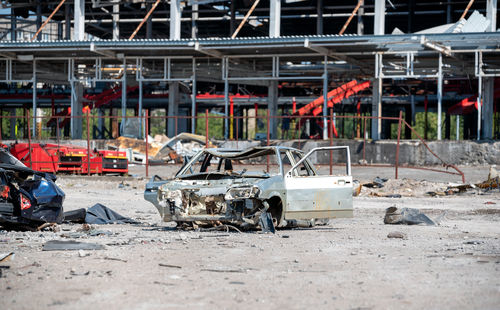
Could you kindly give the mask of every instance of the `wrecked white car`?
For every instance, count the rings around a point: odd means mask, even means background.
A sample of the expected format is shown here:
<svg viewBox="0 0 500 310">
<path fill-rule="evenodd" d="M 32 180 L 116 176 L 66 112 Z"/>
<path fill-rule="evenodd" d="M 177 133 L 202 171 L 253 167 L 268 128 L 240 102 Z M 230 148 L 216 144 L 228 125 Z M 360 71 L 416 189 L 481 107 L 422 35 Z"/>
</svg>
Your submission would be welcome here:
<svg viewBox="0 0 500 310">
<path fill-rule="evenodd" d="M 315 148 L 306 155 L 298 149 L 278 146 L 256 147 L 245 150 L 205 149 L 199 152 L 180 169 L 173 179 L 164 180 L 157 176 L 153 177 L 146 187 L 144 198 L 153 203 L 165 222 L 175 221 L 179 224 L 215 225 L 224 224 L 236 225 L 245 229 L 257 228 L 274 231 L 274 227 L 309 227 L 314 225 L 318 220 L 353 216 L 352 193 L 353 184 L 351 172 L 349 148 L 345 146 Z M 338 155 L 346 169 L 337 175 L 320 175 L 311 162 L 311 158 L 319 156 L 318 151 Z"/>
</svg>

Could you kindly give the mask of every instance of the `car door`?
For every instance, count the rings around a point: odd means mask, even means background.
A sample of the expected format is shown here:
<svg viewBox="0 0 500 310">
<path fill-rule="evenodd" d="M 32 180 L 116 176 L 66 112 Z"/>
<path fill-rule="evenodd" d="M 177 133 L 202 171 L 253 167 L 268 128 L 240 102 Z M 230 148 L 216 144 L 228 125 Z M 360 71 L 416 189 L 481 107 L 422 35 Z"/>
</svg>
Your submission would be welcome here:
<svg viewBox="0 0 500 310">
<path fill-rule="evenodd" d="M 302 219 L 325 218 L 352 217 L 353 213 L 352 200 L 352 188 L 353 186 L 351 173 L 349 147 L 345 146 L 329 147 L 315 148 L 297 161 L 295 156 L 295 164 L 285 175 L 286 202 L 285 219 Z M 321 175 L 316 172 L 308 159 L 318 151 L 344 152 L 345 165 L 346 167 L 345 173 L 341 173 L 336 175 Z"/>
</svg>

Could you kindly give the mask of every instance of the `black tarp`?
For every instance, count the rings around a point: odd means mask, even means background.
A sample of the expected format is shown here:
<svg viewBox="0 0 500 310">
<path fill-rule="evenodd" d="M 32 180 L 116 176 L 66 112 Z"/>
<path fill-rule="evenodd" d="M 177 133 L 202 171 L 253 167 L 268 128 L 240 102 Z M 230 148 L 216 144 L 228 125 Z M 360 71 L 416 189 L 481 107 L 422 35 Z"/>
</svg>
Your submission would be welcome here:
<svg viewBox="0 0 500 310">
<path fill-rule="evenodd" d="M 99 203 L 98 203 L 93 206 L 87 209 L 79 209 L 71 211 L 65 212 L 64 216 L 66 221 L 81 223 L 96 224 L 138 224 L 139 222 L 127 217 L 121 215 L 109 208 Z"/>
</svg>

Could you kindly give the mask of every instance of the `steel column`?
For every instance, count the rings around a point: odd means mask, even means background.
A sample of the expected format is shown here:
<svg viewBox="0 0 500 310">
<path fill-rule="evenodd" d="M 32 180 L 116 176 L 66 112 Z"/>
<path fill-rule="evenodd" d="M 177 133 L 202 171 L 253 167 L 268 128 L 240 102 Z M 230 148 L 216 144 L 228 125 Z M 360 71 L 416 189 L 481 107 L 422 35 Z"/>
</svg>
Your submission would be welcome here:
<svg viewBox="0 0 500 310">
<path fill-rule="evenodd" d="M 374 29 L 374 34 L 377 35 L 381 35 L 385 34 L 385 0 L 375 0 L 375 8 Z"/>
<path fill-rule="evenodd" d="M 17 39 L 17 17 L 14 13 L 14 11 L 11 7 L 11 23 L 10 35 L 11 41 L 16 41 Z"/>
<path fill-rule="evenodd" d="M 477 107 L 478 112 L 477 121 L 477 140 L 480 140 L 481 138 L 481 132 L 482 112 L 482 77 L 480 74 L 478 77 L 478 88 Z"/>
<path fill-rule="evenodd" d="M 493 119 L 494 111 L 493 106 L 494 108 L 495 99 L 494 101 L 495 91 L 494 84 L 495 78 L 491 77 L 487 77 L 489 78 L 484 78 L 483 86 L 483 95 L 482 116 L 482 131 L 481 129 L 483 139 L 491 139 L 493 136 Z"/>
<path fill-rule="evenodd" d="M 37 84 L 36 65 L 36 59 L 34 59 L 32 64 L 33 68 L 32 67 L 33 72 L 32 79 L 32 84 L 33 90 L 32 105 L 33 125 L 33 136 L 36 136 L 36 131 L 37 103 Z"/>
<path fill-rule="evenodd" d="M 323 97 L 324 101 L 323 106 L 323 139 L 328 139 L 328 123 L 327 119 L 328 111 L 328 71 L 327 67 L 328 59 L 326 55 L 324 58 L 324 62 L 323 83 Z M 333 115 L 332 117 L 332 124 L 329 126 L 333 126 Z"/>
<path fill-rule="evenodd" d="M 229 128 L 228 116 L 229 100 L 229 90 L 228 69 L 228 59 L 229 58 L 225 57 L 222 60 L 222 70 L 224 85 L 224 117 L 225 115 L 224 122 L 224 138 L 228 140 Z"/>
<path fill-rule="evenodd" d="M 373 140 L 377 140 L 381 138 L 381 133 L 382 121 L 380 118 L 382 115 L 382 83 L 383 83 L 381 71 L 382 71 L 382 65 L 381 60 L 382 56 L 379 54 L 375 54 L 375 78 L 372 84 L 372 116 L 376 118 L 371 118 L 371 136 Z"/>
<path fill-rule="evenodd" d="M 73 39 L 76 40 L 84 40 L 85 28 L 85 0 L 74 0 L 74 35 Z"/>
<path fill-rule="evenodd" d="M 441 140 L 442 138 L 442 90 L 443 82 L 442 61 L 442 55 L 440 52 L 439 57 L 438 67 L 437 96 L 437 140 Z"/>
<path fill-rule="evenodd" d="M 196 76 L 196 61 L 197 60 L 193 59 L 192 68 L 192 86 L 191 107 L 192 111 L 191 128 L 191 133 L 195 133 L 196 125 L 196 97 L 197 93 Z"/>
<path fill-rule="evenodd" d="M 139 87 L 138 108 L 138 114 L 140 122 L 139 131 L 139 137 L 142 137 L 143 119 L 143 84 L 142 80 L 139 80 L 138 83 Z"/>
<path fill-rule="evenodd" d="M 487 18 L 490 22 L 490 24 L 486 31 L 492 32 L 496 32 L 497 28 L 496 29 L 497 19 L 497 0 L 487 0 L 486 15 Z"/>
<path fill-rule="evenodd" d="M 456 140 L 458 141 L 460 137 L 459 138 L 460 132 L 460 115 L 456 115 Z"/>
<path fill-rule="evenodd" d="M 119 4 L 115 4 L 113 5 L 112 14 L 112 39 L 115 40 L 119 40 L 120 36 L 120 30 L 119 26 L 120 16 L 120 6 Z"/>
<path fill-rule="evenodd" d="M 170 28 L 169 39 L 172 40 L 179 40 L 181 37 L 181 11 L 180 0 L 171 0 L 170 3 Z"/>
<path fill-rule="evenodd" d="M 270 14 L 269 33 L 269 37 L 273 38 L 275 37 L 279 37 L 280 35 L 281 10 L 281 0 L 269 0 L 270 2 Z"/>
<path fill-rule="evenodd" d="M 193 38 L 197 38 L 198 36 L 198 28 L 197 21 L 199 17 L 199 13 L 198 12 L 199 8 L 198 4 L 193 4 L 192 7 L 191 27 L 191 37 Z M 231 7 L 233 7 L 233 2 L 235 1 L 231 1 Z M 231 24 L 233 21 L 233 16 L 231 16 Z M 232 25 L 231 28 L 232 29 Z M 231 31 L 232 34 L 232 30 Z"/>
<path fill-rule="evenodd" d="M 127 60 L 123 59 L 123 66 L 122 85 L 121 102 L 122 126 L 121 126 L 123 131 L 125 121 L 126 123 L 125 116 L 126 118 L 127 100 L 127 80 L 126 82 L 127 74 L 127 68 L 126 61 Z"/>
</svg>

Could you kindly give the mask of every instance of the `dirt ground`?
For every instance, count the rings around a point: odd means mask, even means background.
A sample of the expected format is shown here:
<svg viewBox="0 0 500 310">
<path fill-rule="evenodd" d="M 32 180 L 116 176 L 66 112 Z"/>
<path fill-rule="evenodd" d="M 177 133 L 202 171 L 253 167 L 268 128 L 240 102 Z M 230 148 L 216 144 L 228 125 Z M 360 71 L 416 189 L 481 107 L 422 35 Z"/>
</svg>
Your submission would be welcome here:
<svg viewBox="0 0 500 310">
<path fill-rule="evenodd" d="M 438 184 L 434 176 L 418 171 L 409 173 L 406 180 L 389 180 L 381 193 L 401 194 L 402 198 L 383 198 L 370 195 L 373 190 L 364 189 L 359 197 L 354 198 L 355 218 L 332 220 L 328 225 L 307 229 L 279 230 L 276 234 L 221 232 L 178 231 L 169 223 L 162 223 L 154 207 L 143 199 L 144 178 L 139 177 L 60 177 L 57 182 L 66 193 L 65 210 L 89 207 L 96 203 L 101 203 L 124 215 L 140 221 L 138 225 L 94 225 L 93 236 L 86 232 L 79 232 L 81 224 L 62 224 L 58 232 L 0 232 L 0 253 L 15 252 L 14 260 L 0 264 L 11 268 L 2 270 L 0 281 L 0 304 L 2 309 L 204 309 L 209 308 L 232 309 L 254 309 L 258 307 L 293 309 L 315 308 L 328 309 L 498 309 L 500 302 L 500 191 L 473 191 L 461 195 L 430 197 L 424 192 L 446 188 L 448 182 L 459 182 L 459 177 L 443 175 Z M 384 210 L 391 205 L 421 209 L 433 219 L 440 219 L 440 226 L 408 226 L 383 224 Z M 105 249 L 93 251 L 42 251 L 42 244 L 52 239 L 81 241 L 105 245 Z M 393 169 L 375 168 L 362 170 L 355 168 L 352 174 L 363 182 L 375 176 L 393 177 Z M 488 169 L 484 167 L 470 167 L 468 180 L 477 181 L 486 179 Z M 164 168 L 151 171 L 167 177 L 176 169 Z M 398 231 L 406 236 L 402 239 L 387 238 L 388 233 Z"/>
</svg>

